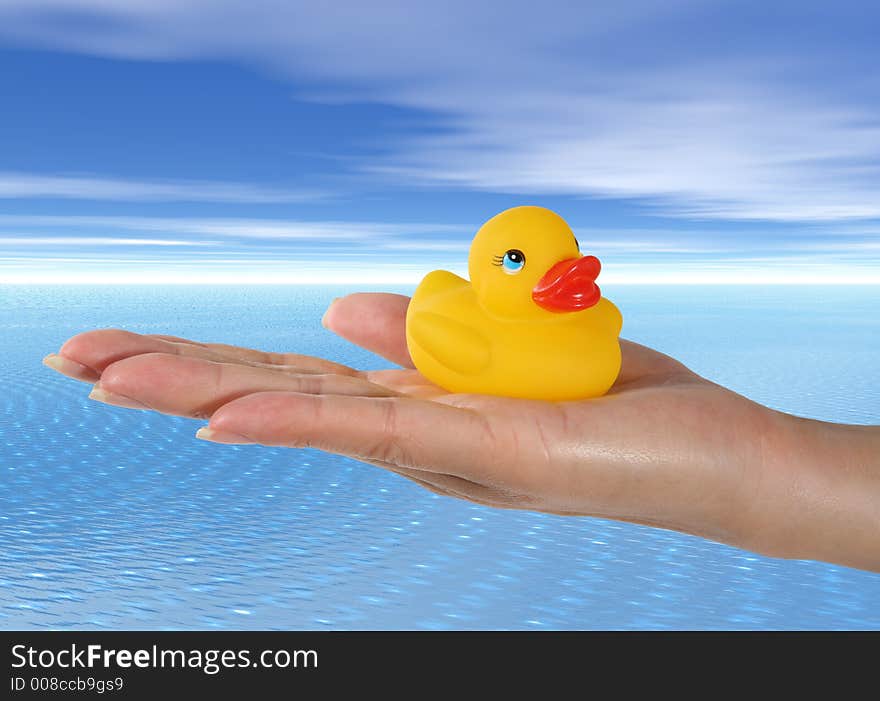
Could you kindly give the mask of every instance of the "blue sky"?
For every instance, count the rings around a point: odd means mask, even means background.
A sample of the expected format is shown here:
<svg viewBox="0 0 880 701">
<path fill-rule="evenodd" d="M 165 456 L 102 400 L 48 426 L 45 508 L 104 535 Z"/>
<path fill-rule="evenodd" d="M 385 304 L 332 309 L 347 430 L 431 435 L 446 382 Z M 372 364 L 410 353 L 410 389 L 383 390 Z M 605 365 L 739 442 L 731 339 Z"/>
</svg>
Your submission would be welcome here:
<svg viewBox="0 0 880 701">
<path fill-rule="evenodd" d="M 468 242 L 481 222 L 510 205 L 541 203 L 568 219 L 585 249 L 603 259 L 603 279 L 613 282 L 880 282 L 880 8 L 870 2 L 619 2 L 613 3 L 437 2 L 318 3 L 228 0 L 0 0 L 0 281 L 309 282 L 321 281 L 410 282 L 435 267 L 464 271 Z"/>
</svg>

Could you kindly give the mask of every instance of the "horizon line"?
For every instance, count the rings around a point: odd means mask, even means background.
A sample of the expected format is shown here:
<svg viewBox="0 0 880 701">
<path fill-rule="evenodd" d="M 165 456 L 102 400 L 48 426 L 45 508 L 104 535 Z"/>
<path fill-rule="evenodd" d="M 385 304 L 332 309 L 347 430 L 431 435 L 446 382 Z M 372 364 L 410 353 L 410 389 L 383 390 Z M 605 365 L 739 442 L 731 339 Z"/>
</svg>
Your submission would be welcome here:
<svg viewBox="0 0 880 701">
<path fill-rule="evenodd" d="M 405 285 L 414 286 L 421 282 L 425 275 L 384 275 L 333 277 L 311 276 L 294 279 L 269 276 L 211 277 L 194 278 L 185 276 L 143 276 L 124 274 L 117 276 L 109 275 L 92 277 L 82 276 L 53 277 L 41 276 L 10 278 L 0 274 L 0 286 L 12 287 L 17 286 L 160 286 L 164 285 L 185 286 L 239 286 L 243 287 L 276 286 L 370 285 Z M 880 286 L 880 272 L 874 275 L 858 276 L 776 276 L 772 275 L 748 276 L 726 276 L 722 274 L 674 275 L 612 276 L 600 281 L 600 287 L 649 285 L 662 286 L 792 286 L 819 285 L 842 286 Z"/>
</svg>

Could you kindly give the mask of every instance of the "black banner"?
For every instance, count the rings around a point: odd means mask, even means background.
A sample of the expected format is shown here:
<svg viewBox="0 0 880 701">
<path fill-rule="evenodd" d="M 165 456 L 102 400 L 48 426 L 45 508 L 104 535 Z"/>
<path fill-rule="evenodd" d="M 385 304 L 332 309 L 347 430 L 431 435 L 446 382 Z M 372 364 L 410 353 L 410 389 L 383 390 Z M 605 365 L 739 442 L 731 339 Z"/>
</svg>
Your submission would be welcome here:
<svg viewBox="0 0 880 701">
<path fill-rule="evenodd" d="M 57 697 L 155 698 L 160 694 L 176 698 L 191 694 L 251 695 L 257 698 L 287 698 L 305 691 L 324 694 L 356 688 L 365 692 L 407 691 L 414 696 L 422 695 L 412 685 L 459 694 L 473 683 L 489 684 L 494 688 L 581 689 L 582 693 L 611 686 L 619 693 L 643 688 L 680 690 L 695 680 L 710 677 L 727 691 L 741 685 L 748 690 L 757 676 L 784 677 L 792 684 L 814 678 L 817 670 L 832 671 L 834 659 L 858 650 L 871 654 L 880 640 L 876 633 L 816 634 L 792 633 L 626 633 L 594 632 L 545 633 L 455 632 L 442 633 L 390 632 L 4 632 L 0 634 L 7 671 L 0 698 Z M 856 665 L 843 678 L 853 683 Z"/>
</svg>

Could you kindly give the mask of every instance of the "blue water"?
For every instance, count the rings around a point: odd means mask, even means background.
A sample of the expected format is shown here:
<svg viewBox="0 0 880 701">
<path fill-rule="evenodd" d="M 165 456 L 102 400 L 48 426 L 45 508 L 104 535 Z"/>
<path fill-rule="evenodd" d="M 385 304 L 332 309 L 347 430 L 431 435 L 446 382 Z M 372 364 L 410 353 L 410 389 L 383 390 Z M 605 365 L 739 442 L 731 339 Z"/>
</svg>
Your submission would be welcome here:
<svg viewBox="0 0 880 701">
<path fill-rule="evenodd" d="M 343 288 L 267 287 L 236 288 L 0 287 L 0 337 L 2 341 L 0 416 L 0 628 L 261 628 L 519 628 L 880 628 L 880 576 L 828 564 L 775 560 L 684 535 L 609 521 L 494 510 L 430 494 L 396 476 L 356 462 L 308 450 L 217 446 L 193 439 L 202 422 L 112 408 L 86 399 L 88 387 L 44 369 L 39 360 L 75 332 L 106 326 L 323 355 L 360 368 L 387 364 L 325 332 L 318 322 L 325 307 Z M 625 312 L 625 336 L 669 352 L 708 377 L 773 407 L 815 418 L 854 423 L 880 423 L 880 288 L 625 287 L 605 290 Z"/>
</svg>

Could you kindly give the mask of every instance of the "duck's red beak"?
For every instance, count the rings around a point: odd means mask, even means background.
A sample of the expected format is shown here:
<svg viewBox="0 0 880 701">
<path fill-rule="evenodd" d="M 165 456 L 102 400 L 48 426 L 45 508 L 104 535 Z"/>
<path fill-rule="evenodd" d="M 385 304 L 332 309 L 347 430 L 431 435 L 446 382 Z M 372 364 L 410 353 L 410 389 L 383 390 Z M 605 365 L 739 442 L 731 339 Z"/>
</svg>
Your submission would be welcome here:
<svg viewBox="0 0 880 701">
<path fill-rule="evenodd" d="M 599 301 L 601 293 L 595 282 L 601 268 L 600 261 L 594 256 L 581 256 L 583 257 L 563 260 L 552 266 L 533 289 L 532 298 L 542 308 L 555 312 L 571 312 L 591 307 Z"/>
</svg>

